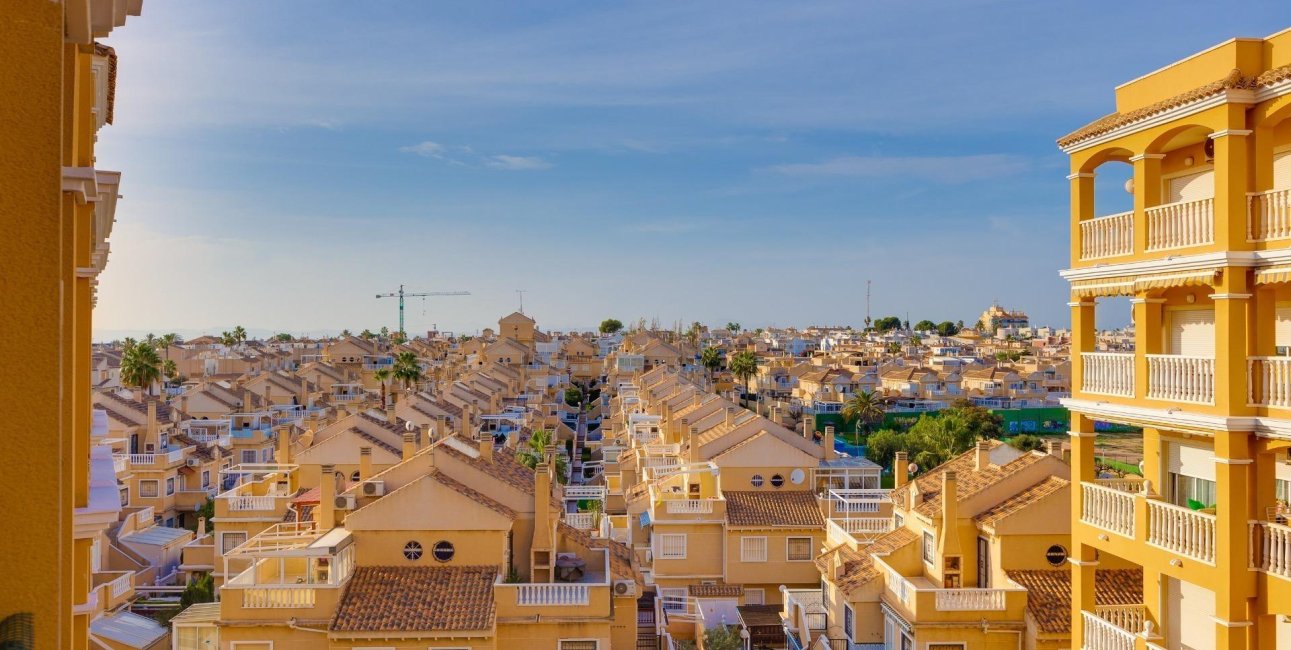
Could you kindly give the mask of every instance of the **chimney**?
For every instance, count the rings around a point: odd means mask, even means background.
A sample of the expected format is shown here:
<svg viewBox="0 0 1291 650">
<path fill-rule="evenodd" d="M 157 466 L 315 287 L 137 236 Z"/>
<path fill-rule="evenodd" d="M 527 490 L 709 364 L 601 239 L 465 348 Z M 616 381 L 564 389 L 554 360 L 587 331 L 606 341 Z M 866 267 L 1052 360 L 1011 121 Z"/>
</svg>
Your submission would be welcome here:
<svg viewBox="0 0 1291 650">
<path fill-rule="evenodd" d="M 941 508 L 941 527 L 938 550 L 942 558 L 961 555 L 958 532 L 958 512 L 957 479 L 955 471 L 944 471 L 942 475 Z"/>
<path fill-rule="evenodd" d="M 335 465 L 327 464 L 321 466 L 320 495 L 320 502 L 313 513 L 318 531 L 328 531 L 335 526 L 335 508 L 336 488 Z"/>
<path fill-rule="evenodd" d="M 248 413 L 252 412 L 253 408 L 252 403 L 252 392 L 248 389 L 243 389 L 243 400 L 242 408 L 243 412 Z"/>
<path fill-rule="evenodd" d="M 689 463 L 697 463 L 701 462 L 700 447 L 698 438 L 699 434 L 699 430 L 698 426 L 693 426 L 689 428 Z"/>
<path fill-rule="evenodd" d="M 158 415 L 157 411 L 158 407 L 157 401 L 150 399 L 147 403 L 147 409 L 145 439 L 145 445 L 157 449 L 159 441 L 159 436 Z"/>
<path fill-rule="evenodd" d="M 272 404 L 272 393 L 273 389 L 272 384 L 266 382 L 265 387 L 265 392 L 264 396 L 266 404 Z"/>
<path fill-rule="evenodd" d="M 290 446 L 290 427 L 284 426 L 277 431 L 277 439 L 276 462 L 280 464 L 290 464 L 292 460 Z"/>
<path fill-rule="evenodd" d="M 434 441 L 437 441 L 446 437 L 450 434 L 447 417 L 442 415 L 436 417 L 436 425 L 434 435 Z"/>
<path fill-rule="evenodd" d="M 698 391 L 694 391 L 692 398 L 692 406 L 699 406 L 702 401 L 702 395 Z"/>
<path fill-rule="evenodd" d="M 824 432 L 824 437 L 823 441 L 824 451 L 824 460 L 832 460 L 836 458 L 835 441 L 835 427 L 832 425 L 826 425 Z"/>
<path fill-rule="evenodd" d="M 485 462 L 492 462 L 494 449 L 493 448 L 493 440 L 492 435 L 486 434 L 480 437 L 478 444 L 481 457 Z"/>
<path fill-rule="evenodd" d="M 433 442 L 432 435 L 432 425 L 429 423 L 424 423 L 420 425 L 420 432 L 419 447 L 423 448 L 431 446 Z"/>
<path fill-rule="evenodd" d="M 359 447 L 359 481 L 365 481 L 372 478 L 372 447 Z"/>
<path fill-rule="evenodd" d="M 804 422 L 803 433 L 804 437 L 810 440 L 814 438 L 815 428 L 815 420 L 814 415 L 808 414 L 803 414 L 803 424 Z"/>
<path fill-rule="evenodd" d="M 545 461 L 537 464 L 534 475 L 535 484 L 534 509 L 535 515 L 533 537 L 531 547 L 533 561 L 531 580 L 546 582 L 550 579 L 550 567 L 554 565 L 552 537 L 553 527 L 551 520 L 550 504 L 552 487 L 551 481 L 550 468 Z M 540 570 L 538 560 L 546 558 L 545 566 Z"/>
<path fill-rule="evenodd" d="M 897 451 L 895 455 L 893 466 L 894 484 L 894 488 L 900 488 L 905 486 L 909 479 L 909 470 L 908 453 L 904 451 Z"/>
<path fill-rule="evenodd" d="M 179 397 L 179 410 L 185 414 L 187 413 L 188 395 L 184 394 Z"/>
<path fill-rule="evenodd" d="M 730 427 L 733 423 L 734 416 L 735 412 L 735 407 L 727 407 L 725 410 L 725 423 L 727 427 Z"/>
<path fill-rule="evenodd" d="M 297 400 L 300 407 L 307 408 L 308 406 L 308 389 L 309 385 L 307 380 L 301 378 L 297 393 Z"/>
<path fill-rule="evenodd" d="M 417 453 L 416 433 L 409 431 L 402 433 L 402 453 L 401 458 L 405 461 L 413 457 Z"/>
<path fill-rule="evenodd" d="M 1058 439 L 1050 439 L 1045 442 L 1046 452 L 1047 453 L 1061 459 L 1063 458 L 1064 445 L 1062 441 Z"/>
<path fill-rule="evenodd" d="M 207 532 L 207 523 L 205 517 L 199 517 L 197 527 L 196 535 L 196 539 L 200 539 L 206 536 Z"/>
<path fill-rule="evenodd" d="M 396 424 L 395 408 L 393 399 L 384 408 L 386 420 L 392 424 Z"/>
<path fill-rule="evenodd" d="M 979 440 L 976 445 L 975 450 L 975 469 L 982 472 L 990 466 L 990 453 L 991 447 L 989 441 L 985 440 Z"/>
</svg>

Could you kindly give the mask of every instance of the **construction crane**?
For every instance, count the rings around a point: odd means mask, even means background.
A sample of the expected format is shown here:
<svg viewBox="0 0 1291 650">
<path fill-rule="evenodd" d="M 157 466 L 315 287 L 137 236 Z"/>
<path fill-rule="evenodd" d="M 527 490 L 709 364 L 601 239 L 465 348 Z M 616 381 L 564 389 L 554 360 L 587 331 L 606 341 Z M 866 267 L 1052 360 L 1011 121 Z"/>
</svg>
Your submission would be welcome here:
<svg viewBox="0 0 1291 650">
<path fill-rule="evenodd" d="M 406 336 L 405 327 L 405 298 L 444 296 L 460 296 L 471 295 L 466 291 L 424 292 L 413 293 L 409 292 L 405 292 L 404 285 L 401 284 L 398 291 L 393 293 L 376 294 L 375 298 L 398 298 L 399 314 L 399 333 Z"/>
</svg>

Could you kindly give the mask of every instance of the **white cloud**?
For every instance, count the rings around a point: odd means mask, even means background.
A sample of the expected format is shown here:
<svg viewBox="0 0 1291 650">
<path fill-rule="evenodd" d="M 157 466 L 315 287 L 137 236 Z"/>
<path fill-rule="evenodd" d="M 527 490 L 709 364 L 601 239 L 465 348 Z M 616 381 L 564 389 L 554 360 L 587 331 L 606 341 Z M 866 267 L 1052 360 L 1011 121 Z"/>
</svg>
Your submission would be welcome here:
<svg viewBox="0 0 1291 650">
<path fill-rule="evenodd" d="M 400 152 L 413 153 L 425 157 L 444 158 L 444 147 L 436 142 L 430 141 L 424 141 L 417 144 L 400 148 Z"/>
<path fill-rule="evenodd" d="M 489 157 L 486 164 L 490 167 L 498 169 L 523 171 L 536 170 L 544 170 L 553 167 L 551 163 L 539 157 L 527 156 L 516 156 L 502 154 Z"/>
<path fill-rule="evenodd" d="M 859 178 L 902 178 L 943 183 L 958 183 L 990 179 L 1017 174 L 1029 168 L 1029 161 L 1023 157 L 1001 154 L 981 154 L 983 155 L 921 157 L 913 156 L 842 156 L 816 163 L 797 163 L 772 166 L 772 170 L 786 175 L 797 176 L 829 176 Z"/>
</svg>

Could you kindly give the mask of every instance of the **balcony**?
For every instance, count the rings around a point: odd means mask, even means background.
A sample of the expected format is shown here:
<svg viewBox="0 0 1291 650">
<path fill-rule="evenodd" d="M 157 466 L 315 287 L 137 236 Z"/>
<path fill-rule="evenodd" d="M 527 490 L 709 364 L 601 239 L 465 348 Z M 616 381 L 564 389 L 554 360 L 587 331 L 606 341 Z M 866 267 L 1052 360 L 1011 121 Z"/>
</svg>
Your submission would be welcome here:
<svg viewBox="0 0 1291 650">
<path fill-rule="evenodd" d="M 1213 198 L 1206 198 L 1197 200 L 1171 203 L 1149 208 L 1145 211 L 1148 227 L 1147 251 L 1152 252 L 1212 244 L 1214 240 Z"/>
<path fill-rule="evenodd" d="M 1081 353 L 1081 360 L 1083 372 L 1081 389 L 1083 393 L 1127 397 L 1132 397 L 1134 393 L 1135 371 L 1134 355 L 1130 353 Z"/>
<path fill-rule="evenodd" d="M 1161 548 L 1211 564 L 1215 562 L 1215 516 L 1157 500 L 1149 500 L 1147 504 L 1148 510 L 1148 542 Z"/>
<path fill-rule="evenodd" d="M 841 517 L 833 517 L 828 520 L 828 525 L 838 533 L 850 536 L 855 540 L 862 543 L 869 543 L 879 536 L 892 531 L 895 523 L 891 517 L 863 517 L 859 518 Z"/>
<path fill-rule="evenodd" d="M 924 576 L 908 578 L 882 560 L 876 558 L 875 563 L 884 577 L 888 598 L 902 605 L 909 613 L 911 620 L 946 621 L 1021 620 L 1024 614 L 1027 591 L 1016 584 L 1005 588 L 941 588 Z"/>
<path fill-rule="evenodd" d="M 228 564 L 250 563 L 222 587 L 222 600 L 231 601 L 243 610 L 241 615 L 256 618 L 279 618 L 281 613 L 255 614 L 256 610 L 306 609 L 321 612 L 330 610 L 339 598 L 340 588 L 344 586 L 354 569 L 354 548 L 351 534 L 342 527 L 319 533 L 312 522 L 275 524 L 224 555 Z"/>
<path fill-rule="evenodd" d="M 1172 355 L 1148 354 L 1148 398 L 1173 402 L 1182 402 L 1200 404 L 1213 404 L 1215 391 L 1215 358 Z"/>
<path fill-rule="evenodd" d="M 1251 523 L 1251 567 L 1291 581 L 1291 527 L 1284 524 L 1269 522 Z"/>
<path fill-rule="evenodd" d="M 1248 362 L 1248 405 L 1282 408 L 1291 408 L 1291 357 L 1249 357 Z"/>
<path fill-rule="evenodd" d="M 1275 189 L 1264 192 L 1248 194 L 1248 240 L 1252 242 L 1260 242 L 1287 239 L 1291 238 L 1291 189 Z"/>
<path fill-rule="evenodd" d="M 1091 525 L 1133 539 L 1135 535 L 1135 493 L 1122 489 L 1127 486 L 1116 484 L 1107 484 L 1101 481 L 1082 482 L 1082 504 L 1081 521 Z"/>
<path fill-rule="evenodd" d="M 1133 219 L 1134 213 L 1130 211 L 1083 221 L 1080 224 L 1081 250 L 1081 260 L 1090 260 L 1131 254 L 1133 250 Z"/>
<path fill-rule="evenodd" d="M 1082 650 L 1134 650 L 1136 637 L 1134 633 L 1092 612 L 1081 611 L 1084 623 L 1083 628 Z"/>
</svg>

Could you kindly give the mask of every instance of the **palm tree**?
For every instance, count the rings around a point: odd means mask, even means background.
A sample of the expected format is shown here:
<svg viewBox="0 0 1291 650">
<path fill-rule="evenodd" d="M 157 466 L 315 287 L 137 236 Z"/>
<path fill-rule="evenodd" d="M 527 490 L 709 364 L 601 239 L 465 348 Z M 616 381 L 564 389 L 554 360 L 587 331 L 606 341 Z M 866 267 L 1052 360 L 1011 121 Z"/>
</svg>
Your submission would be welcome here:
<svg viewBox="0 0 1291 650">
<path fill-rule="evenodd" d="M 757 372 L 757 358 L 753 353 L 746 350 L 737 353 L 729 359 L 728 366 L 731 371 L 744 385 L 745 393 L 748 389 L 748 380 L 754 376 Z"/>
<path fill-rule="evenodd" d="M 165 359 L 162 363 L 161 369 L 163 374 L 172 384 L 179 375 L 175 361 L 170 359 Z"/>
<path fill-rule="evenodd" d="M 878 396 L 873 391 L 863 390 L 854 394 L 845 404 L 841 413 L 845 419 L 855 419 L 858 438 L 863 432 L 868 432 L 871 426 L 883 420 L 886 415 Z"/>
<path fill-rule="evenodd" d="M 160 380 L 162 362 L 155 349 L 151 344 L 131 342 L 130 346 L 122 356 L 120 367 L 121 381 L 128 386 L 132 386 L 141 390 L 150 389 L 153 384 Z"/>
<path fill-rule="evenodd" d="M 546 429 L 538 429 L 532 433 L 522 449 L 517 450 L 516 461 L 527 468 L 535 469 L 539 463 L 545 460 L 546 447 L 552 443 L 552 432 Z M 559 482 L 564 483 L 567 470 L 567 459 L 557 451 L 555 455 L 556 474 Z"/>
<path fill-rule="evenodd" d="M 179 341 L 179 334 L 172 332 L 163 335 L 158 338 L 158 343 L 162 348 L 166 359 L 169 360 L 169 347 Z"/>
<path fill-rule="evenodd" d="M 715 347 L 707 347 L 702 350 L 700 357 L 701 364 L 707 371 L 710 385 L 713 379 L 713 373 L 721 367 L 722 360 L 720 351 Z"/>
<path fill-rule="evenodd" d="M 233 329 L 232 334 L 234 338 L 236 343 L 241 343 L 245 342 L 248 338 L 247 332 L 240 324 Z"/>
<path fill-rule="evenodd" d="M 738 334 L 742 329 L 740 324 L 736 322 L 728 322 L 725 328 L 733 334 Z"/>
<path fill-rule="evenodd" d="M 381 383 L 381 402 L 383 409 L 387 402 L 387 384 L 394 374 L 390 368 L 382 368 L 374 371 L 374 377 Z"/>
<path fill-rule="evenodd" d="M 340 332 L 339 336 L 342 338 L 347 338 L 351 336 L 352 334 L 350 330 L 348 329 L 344 329 Z"/>
<path fill-rule="evenodd" d="M 423 375 L 420 363 L 415 353 L 406 351 L 396 354 L 393 370 L 393 377 L 401 381 L 406 389 L 410 388 L 414 384 L 421 381 Z"/>
<path fill-rule="evenodd" d="M 376 336 L 370 329 L 366 328 L 358 335 L 365 340 L 370 340 Z"/>
</svg>

